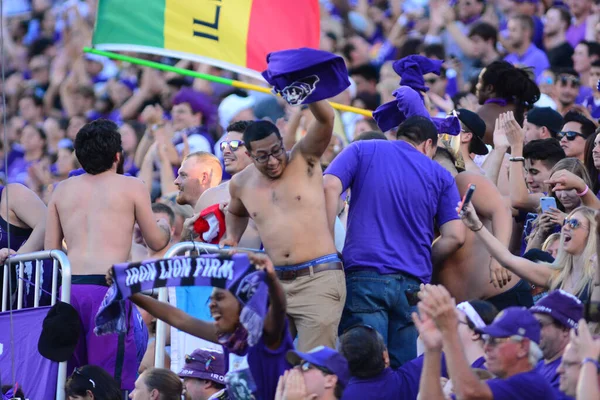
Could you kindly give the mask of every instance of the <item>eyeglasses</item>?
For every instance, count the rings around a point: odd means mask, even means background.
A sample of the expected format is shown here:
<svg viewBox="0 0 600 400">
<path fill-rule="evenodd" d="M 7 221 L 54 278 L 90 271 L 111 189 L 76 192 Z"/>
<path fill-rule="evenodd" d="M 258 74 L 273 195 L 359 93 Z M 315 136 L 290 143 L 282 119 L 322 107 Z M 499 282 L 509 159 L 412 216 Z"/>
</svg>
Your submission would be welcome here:
<svg viewBox="0 0 600 400">
<path fill-rule="evenodd" d="M 216 358 L 212 355 L 208 357 L 206 361 L 203 361 L 191 356 L 192 355 L 186 355 L 185 358 L 185 363 L 188 364 L 193 362 L 197 362 L 200 363 L 204 362 L 205 370 L 210 372 L 211 370 L 211 364 Z"/>
<path fill-rule="evenodd" d="M 240 147 L 245 146 L 245 145 L 244 141 L 240 140 L 233 140 L 229 141 L 224 141 L 220 143 L 220 149 L 223 153 L 225 151 L 227 147 L 233 152 L 237 151 Z"/>
<path fill-rule="evenodd" d="M 93 380 L 84 374 L 82 373 L 80 368 L 75 368 L 71 376 L 72 379 L 75 376 L 73 375 L 78 375 L 86 379 L 91 383 L 93 388 L 97 388 L 96 387 L 94 380 Z"/>
<path fill-rule="evenodd" d="M 492 337 L 488 335 L 483 335 L 484 344 L 489 346 L 494 347 L 498 346 L 507 342 L 512 339 L 510 337 L 500 338 L 498 338 Z"/>
<path fill-rule="evenodd" d="M 563 226 L 567 226 L 567 225 L 572 229 L 577 229 L 580 227 L 582 227 L 582 224 L 578 219 L 572 218 L 571 219 L 565 218 L 563 225 Z"/>
<path fill-rule="evenodd" d="M 299 366 L 302 372 L 306 372 L 312 369 L 316 369 L 328 375 L 334 375 L 333 373 L 326 368 L 315 365 L 307 361 L 302 360 Z"/>
<path fill-rule="evenodd" d="M 252 158 L 257 161 L 257 162 L 262 164 L 267 163 L 271 156 L 275 157 L 276 158 L 280 156 L 285 152 L 285 147 L 281 146 L 267 154 L 263 154 L 256 156 L 252 155 Z"/>
<path fill-rule="evenodd" d="M 578 136 L 580 136 L 585 139 L 585 137 L 581 133 L 573 131 L 565 131 L 563 132 L 558 132 L 557 135 L 558 140 L 560 140 L 564 137 L 566 136 L 567 140 L 572 141 Z"/>
<path fill-rule="evenodd" d="M 571 83 L 573 87 L 579 87 L 580 85 L 580 80 L 578 77 L 567 75 L 563 75 L 558 78 L 558 79 L 561 84 L 562 87 L 566 86 L 569 82 Z"/>
</svg>

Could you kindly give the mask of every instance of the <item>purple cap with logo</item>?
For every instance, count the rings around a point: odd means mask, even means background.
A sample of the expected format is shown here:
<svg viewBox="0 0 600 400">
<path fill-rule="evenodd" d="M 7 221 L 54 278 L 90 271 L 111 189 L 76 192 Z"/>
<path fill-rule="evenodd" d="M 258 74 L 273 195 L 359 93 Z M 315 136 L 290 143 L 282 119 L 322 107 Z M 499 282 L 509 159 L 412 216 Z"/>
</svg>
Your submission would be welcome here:
<svg viewBox="0 0 600 400">
<path fill-rule="evenodd" d="M 551 292 L 532 307 L 530 308 L 530 312 L 533 313 L 547 314 L 564 326 L 571 328 L 578 328 L 578 322 L 583 316 L 583 303 L 575 296 L 562 290 L 556 290 Z"/>
<path fill-rule="evenodd" d="M 330 348 L 322 346 L 319 346 L 306 353 L 303 353 L 295 351 L 288 351 L 286 358 L 289 363 L 295 366 L 300 365 L 303 361 L 325 370 L 337 376 L 339 382 L 345 387 L 350 379 L 350 373 L 347 361 L 343 356 L 336 351 Z"/>
<path fill-rule="evenodd" d="M 526 307 L 509 307 L 500 312 L 491 324 L 485 327 L 476 329 L 476 333 L 485 334 L 495 338 L 507 338 L 515 335 L 525 337 L 538 344 L 540 340 L 540 324 Z"/>
<path fill-rule="evenodd" d="M 178 374 L 179 377 L 183 379 L 188 378 L 193 378 L 209 380 L 221 384 L 225 384 L 225 377 L 226 371 L 224 354 L 211 350 L 197 349 L 190 355 L 186 355 L 185 360 L 185 364 L 183 368 Z"/>
</svg>

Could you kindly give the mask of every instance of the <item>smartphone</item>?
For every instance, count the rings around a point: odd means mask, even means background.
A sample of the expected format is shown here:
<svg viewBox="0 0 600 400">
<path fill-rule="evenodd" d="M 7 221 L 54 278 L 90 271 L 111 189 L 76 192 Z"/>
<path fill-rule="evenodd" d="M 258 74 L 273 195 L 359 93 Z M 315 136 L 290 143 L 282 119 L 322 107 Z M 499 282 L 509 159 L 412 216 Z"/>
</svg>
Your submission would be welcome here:
<svg viewBox="0 0 600 400">
<path fill-rule="evenodd" d="M 476 185 L 472 184 L 471 184 L 468 189 L 464 197 L 463 198 L 460 209 L 461 213 L 467 205 L 469 204 L 476 188 Z"/>
<path fill-rule="evenodd" d="M 595 302 L 590 301 L 586 303 L 585 304 L 584 313 L 584 317 L 588 322 L 592 322 L 596 323 L 600 322 L 600 302 L 594 301 Z"/>
<path fill-rule="evenodd" d="M 543 214 L 551 208 L 557 208 L 556 199 L 553 197 L 541 197 L 540 200 L 540 207 Z"/>
<path fill-rule="evenodd" d="M 408 304 L 408 305 L 412 307 L 417 305 L 420 300 L 418 296 L 420 289 L 407 289 L 405 290 L 405 294 Z"/>
</svg>

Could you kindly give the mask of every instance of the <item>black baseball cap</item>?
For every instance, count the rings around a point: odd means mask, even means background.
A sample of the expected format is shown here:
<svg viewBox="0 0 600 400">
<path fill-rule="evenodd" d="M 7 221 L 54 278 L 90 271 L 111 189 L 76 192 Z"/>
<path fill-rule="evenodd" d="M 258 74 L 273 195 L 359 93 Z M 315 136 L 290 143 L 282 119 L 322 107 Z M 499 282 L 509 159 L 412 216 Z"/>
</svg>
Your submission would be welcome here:
<svg viewBox="0 0 600 400">
<path fill-rule="evenodd" d="M 485 122 L 475 113 L 466 109 L 461 109 L 456 110 L 456 112 L 458 117 L 466 129 L 464 130 L 473 133 L 469 151 L 478 155 L 486 155 L 489 151 L 483 140 L 484 136 L 485 136 L 486 126 Z"/>
<path fill-rule="evenodd" d="M 58 301 L 49 311 L 43 322 L 42 331 L 38 343 L 38 351 L 44 357 L 52 361 L 59 362 L 68 361 L 72 356 L 79 340 L 82 330 L 82 324 L 78 311 L 71 305 L 64 302 Z"/>
<path fill-rule="evenodd" d="M 527 122 L 535 125 L 539 127 L 546 127 L 552 134 L 554 136 L 561 131 L 564 124 L 564 120 L 561 114 L 549 107 L 535 107 L 527 112 Z"/>
</svg>

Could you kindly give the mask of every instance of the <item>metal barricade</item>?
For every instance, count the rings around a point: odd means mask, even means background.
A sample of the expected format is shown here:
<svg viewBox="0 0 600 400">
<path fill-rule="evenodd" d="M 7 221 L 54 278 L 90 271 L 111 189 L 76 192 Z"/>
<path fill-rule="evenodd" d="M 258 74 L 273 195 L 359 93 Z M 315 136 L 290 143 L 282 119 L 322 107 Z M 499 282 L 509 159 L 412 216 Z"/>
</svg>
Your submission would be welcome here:
<svg viewBox="0 0 600 400">
<path fill-rule="evenodd" d="M 12 300 L 9 290 L 9 264 L 19 264 L 19 274 L 17 286 L 17 310 L 23 309 L 23 302 L 24 290 L 23 286 L 24 280 L 24 263 L 30 261 L 35 261 L 34 304 L 33 308 L 39 307 L 41 273 L 42 261 L 46 259 L 53 259 L 51 301 L 51 305 L 55 304 L 57 299 L 58 285 L 58 270 L 60 266 L 62 279 L 60 300 L 66 303 L 70 303 L 71 289 L 71 276 L 72 276 L 70 263 L 65 253 L 59 250 L 51 250 L 49 251 L 42 251 L 13 256 L 8 259 L 3 269 L 2 305 L 2 313 L 8 310 L 8 302 Z M 56 393 L 56 400 L 65 400 L 65 389 L 67 366 L 67 362 L 63 362 L 59 364 L 58 371 Z"/>
<path fill-rule="evenodd" d="M 189 251 L 195 251 L 199 253 L 210 254 L 228 254 L 232 250 L 236 250 L 258 252 L 263 252 L 257 249 L 235 248 L 237 249 L 229 248 L 225 249 L 221 248 L 217 245 L 198 242 L 189 242 L 181 242 L 172 246 L 165 254 L 164 258 L 168 258 L 175 257 Z M 164 368 L 165 360 L 166 325 L 164 321 L 160 320 L 157 320 L 156 328 L 155 349 L 155 359 L 154 366 L 158 368 Z M 158 301 L 167 302 L 168 293 L 166 288 L 162 288 L 158 290 Z"/>
</svg>

